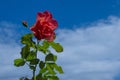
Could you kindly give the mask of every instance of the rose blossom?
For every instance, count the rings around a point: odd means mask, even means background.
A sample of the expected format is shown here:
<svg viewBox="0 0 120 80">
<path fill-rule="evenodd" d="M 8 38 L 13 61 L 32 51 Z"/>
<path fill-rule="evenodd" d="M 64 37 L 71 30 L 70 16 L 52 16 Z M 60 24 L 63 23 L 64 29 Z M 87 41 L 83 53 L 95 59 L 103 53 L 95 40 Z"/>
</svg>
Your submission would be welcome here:
<svg viewBox="0 0 120 80">
<path fill-rule="evenodd" d="M 32 30 L 35 36 L 38 40 L 45 39 L 49 41 L 53 41 L 55 37 L 55 32 L 53 31 L 57 28 L 58 24 L 56 20 L 52 18 L 52 14 L 48 11 L 44 11 L 46 12 L 41 13 L 43 12 L 38 12 L 36 22 L 30 29 Z"/>
</svg>

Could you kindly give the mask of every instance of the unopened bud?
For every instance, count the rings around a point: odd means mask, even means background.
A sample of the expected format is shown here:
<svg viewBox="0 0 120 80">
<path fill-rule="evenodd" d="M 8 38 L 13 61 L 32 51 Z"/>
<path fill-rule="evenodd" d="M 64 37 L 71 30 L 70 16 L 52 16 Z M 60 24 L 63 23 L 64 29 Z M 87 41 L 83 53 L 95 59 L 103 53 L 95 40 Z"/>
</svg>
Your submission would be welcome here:
<svg viewBox="0 0 120 80">
<path fill-rule="evenodd" d="M 26 21 L 22 21 L 22 23 L 24 27 L 28 27 L 28 23 Z"/>
</svg>

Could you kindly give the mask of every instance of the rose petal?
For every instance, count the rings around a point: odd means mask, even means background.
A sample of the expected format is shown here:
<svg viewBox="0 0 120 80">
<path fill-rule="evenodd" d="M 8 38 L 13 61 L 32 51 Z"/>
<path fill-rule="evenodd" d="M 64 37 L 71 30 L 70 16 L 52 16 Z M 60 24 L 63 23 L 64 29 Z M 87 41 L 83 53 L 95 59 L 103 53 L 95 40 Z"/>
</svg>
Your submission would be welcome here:
<svg viewBox="0 0 120 80">
<path fill-rule="evenodd" d="M 57 28 L 58 24 L 56 20 L 52 19 L 49 21 L 49 27 L 53 30 L 55 30 Z"/>
<path fill-rule="evenodd" d="M 32 30 L 35 36 L 38 40 L 45 39 L 49 41 L 53 41 L 55 37 L 54 29 L 55 30 L 57 28 L 58 24 L 56 20 L 52 18 L 52 14 L 48 11 L 44 11 L 46 12 L 41 13 L 43 12 L 39 12 L 37 15 L 37 18 L 36 23 L 29 29 Z"/>
</svg>

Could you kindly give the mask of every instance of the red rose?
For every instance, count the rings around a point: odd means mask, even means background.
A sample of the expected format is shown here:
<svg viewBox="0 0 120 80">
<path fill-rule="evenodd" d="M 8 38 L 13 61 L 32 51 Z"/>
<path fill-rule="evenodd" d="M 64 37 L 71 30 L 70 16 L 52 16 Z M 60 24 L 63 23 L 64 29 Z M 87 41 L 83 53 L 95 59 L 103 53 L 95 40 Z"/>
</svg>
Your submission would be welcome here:
<svg viewBox="0 0 120 80">
<path fill-rule="evenodd" d="M 53 31 L 57 28 L 58 24 L 56 20 L 52 18 L 52 14 L 48 11 L 46 11 L 42 13 L 40 11 L 37 15 L 37 19 L 35 24 L 30 28 L 33 32 L 35 36 L 38 40 L 45 39 L 49 41 L 53 41 L 55 37 L 55 32 Z"/>
</svg>

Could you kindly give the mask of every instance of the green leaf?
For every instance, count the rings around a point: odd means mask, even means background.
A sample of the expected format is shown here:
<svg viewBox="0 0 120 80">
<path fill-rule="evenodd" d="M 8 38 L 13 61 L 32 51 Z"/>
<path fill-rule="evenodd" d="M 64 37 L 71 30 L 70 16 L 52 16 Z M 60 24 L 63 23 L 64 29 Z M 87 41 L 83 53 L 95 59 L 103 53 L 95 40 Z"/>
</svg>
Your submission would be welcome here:
<svg viewBox="0 0 120 80">
<path fill-rule="evenodd" d="M 54 63 L 55 62 L 54 55 L 52 54 L 48 54 L 45 58 L 46 63 Z"/>
<path fill-rule="evenodd" d="M 56 63 L 57 60 L 57 56 L 55 54 L 54 56 L 54 60 Z"/>
<path fill-rule="evenodd" d="M 25 44 L 31 47 L 35 48 L 35 43 L 32 39 L 33 36 L 35 36 L 31 33 L 27 34 L 26 33 L 23 37 L 22 35 L 21 42 L 23 44 Z"/>
<path fill-rule="evenodd" d="M 61 66 L 59 66 L 56 64 L 54 64 L 54 68 L 61 74 L 63 74 L 64 73 Z"/>
<path fill-rule="evenodd" d="M 40 61 L 39 66 L 42 70 L 45 66 L 45 63 L 42 61 Z"/>
<path fill-rule="evenodd" d="M 42 78 L 42 74 L 41 73 L 36 76 L 36 80 L 44 80 Z"/>
<path fill-rule="evenodd" d="M 19 80 L 24 80 L 21 78 L 19 78 Z"/>
<path fill-rule="evenodd" d="M 28 61 L 32 60 L 36 58 L 36 52 L 35 51 L 31 51 L 28 55 L 26 60 Z"/>
<path fill-rule="evenodd" d="M 22 66 L 26 63 L 25 62 L 24 60 L 20 58 L 21 59 L 15 59 L 14 61 L 14 65 L 18 67 L 21 66 Z"/>
<path fill-rule="evenodd" d="M 43 45 L 38 45 L 38 50 L 44 53 L 46 53 L 48 50 L 49 46 L 49 42 L 45 40 L 44 40 L 42 44 Z"/>
<path fill-rule="evenodd" d="M 49 76 L 49 80 L 58 80 L 60 79 L 56 76 Z"/>
<path fill-rule="evenodd" d="M 29 66 L 31 70 L 35 70 L 35 66 Z"/>
<path fill-rule="evenodd" d="M 40 70 L 41 75 L 42 74 L 46 72 L 47 70 L 47 68 L 45 66 L 44 68 Z"/>
<path fill-rule="evenodd" d="M 49 47 L 49 42 L 45 40 L 44 39 L 43 44 L 44 49 L 48 49 Z"/>
<path fill-rule="evenodd" d="M 34 59 L 30 61 L 30 65 L 35 65 L 39 63 L 39 59 Z"/>
<path fill-rule="evenodd" d="M 49 77 L 45 76 L 41 79 L 44 80 L 48 80 L 48 78 Z"/>
<path fill-rule="evenodd" d="M 44 46 L 39 45 L 37 47 L 39 51 L 43 52 L 45 54 L 47 50 L 43 47 Z"/>
<path fill-rule="evenodd" d="M 46 64 L 46 68 L 47 68 L 50 74 L 56 74 L 56 73 L 53 68 L 54 67 L 52 67 L 48 64 Z"/>
<path fill-rule="evenodd" d="M 22 77 L 18 80 L 30 80 L 26 77 Z"/>
<path fill-rule="evenodd" d="M 26 45 L 26 46 L 23 47 L 21 53 L 21 57 L 24 59 L 26 59 L 30 52 L 30 47 Z"/>
<path fill-rule="evenodd" d="M 31 80 L 27 78 L 26 78 L 23 80 Z"/>
<path fill-rule="evenodd" d="M 62 52 L 63 51 L 63 47 L 58 43 L 52 42 L 50 42 L 51 47 L 57 52 Z"/>
</svg>

